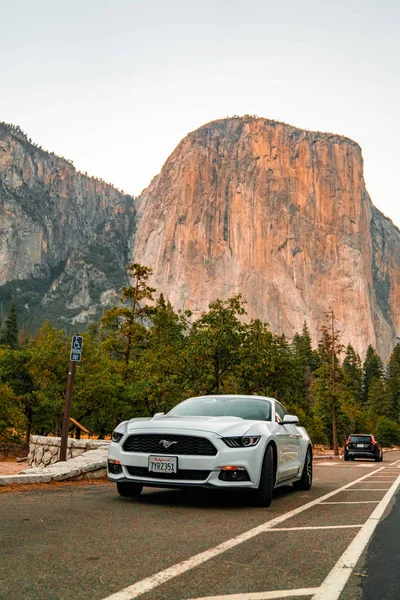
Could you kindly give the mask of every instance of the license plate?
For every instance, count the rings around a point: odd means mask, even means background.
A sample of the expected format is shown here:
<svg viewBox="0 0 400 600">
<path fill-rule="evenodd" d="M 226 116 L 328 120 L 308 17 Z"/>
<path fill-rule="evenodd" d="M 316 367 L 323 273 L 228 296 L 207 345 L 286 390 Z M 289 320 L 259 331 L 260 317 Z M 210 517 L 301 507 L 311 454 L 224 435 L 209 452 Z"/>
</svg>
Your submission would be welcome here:
<svg viewBox="0 0 400 600">
<path fill-rule="evenodd" d="M 177 473 L 177 457 L 155 456 L 149 456 L 148 469 L 150 472 L 161 473 Z"/>
<path fill-rule="evenodd" d="M 360 448 L 364 448 L 365 446 L 365 444 L 356 444 L 356 446 Z"/>
</svg>

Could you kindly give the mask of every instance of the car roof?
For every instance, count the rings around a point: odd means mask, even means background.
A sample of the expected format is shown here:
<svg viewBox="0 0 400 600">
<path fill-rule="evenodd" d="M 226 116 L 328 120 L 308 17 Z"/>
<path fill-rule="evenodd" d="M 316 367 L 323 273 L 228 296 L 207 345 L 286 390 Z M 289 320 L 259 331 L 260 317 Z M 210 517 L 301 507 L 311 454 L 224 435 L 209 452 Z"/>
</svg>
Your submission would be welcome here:
<svg viewBox="0 0 400 600">
<path fill-rule="evenodd" d="M 273 402 L 278 402 L 275 398 L 268 397 L 255 395 L 237 394 L 211 394 L 207 395 L 199 396 L 188 398 L 188 400 L 196 399 L 217 398 L 215 397 L 222 398 L 229 398 L 233 399 L 238 398 L 242 399 L 245 398 L 251 399 L 255 399 Z"/>
</svg>

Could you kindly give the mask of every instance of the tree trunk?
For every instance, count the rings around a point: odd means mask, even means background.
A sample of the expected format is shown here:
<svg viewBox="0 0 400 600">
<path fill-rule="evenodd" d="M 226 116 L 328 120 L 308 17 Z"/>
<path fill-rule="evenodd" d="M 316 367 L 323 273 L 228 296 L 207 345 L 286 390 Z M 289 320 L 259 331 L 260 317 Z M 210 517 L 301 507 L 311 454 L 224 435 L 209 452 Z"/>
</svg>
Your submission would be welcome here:
<svg viewBox="0 0 400 600">
<path fill-rule="evenodd" d="M 333 444 L 334 456 L 338 456 L 339 454 L 338 446 L 337 433 L 337 421 L 336 406 L 333 402 L 332 407 L 332 432 Z"/>
<path fill-rule="evenodd" d="M 29 447 L 31 431 L 31 427 L 32 425 L 30 420 L 28 420 L 27 430 L 26 433 L 25 440 L 25 444 L 28 448 Z"/>
</svg>

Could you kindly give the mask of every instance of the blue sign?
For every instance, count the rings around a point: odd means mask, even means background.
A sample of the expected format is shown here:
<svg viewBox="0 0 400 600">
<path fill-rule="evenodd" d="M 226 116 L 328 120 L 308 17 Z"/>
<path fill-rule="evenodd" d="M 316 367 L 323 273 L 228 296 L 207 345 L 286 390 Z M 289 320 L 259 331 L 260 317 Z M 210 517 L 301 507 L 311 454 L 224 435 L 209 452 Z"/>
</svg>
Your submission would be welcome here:
<svg viewBox="0 0 400 600">
<path fill-rule="evenodd" d="M 82 336 L 74 335 L 72 338 L 71 346 L 70 359 L 71 361 L 78 362 L 81 360 L 82 354 L 83 339 Z"/>
</svg>

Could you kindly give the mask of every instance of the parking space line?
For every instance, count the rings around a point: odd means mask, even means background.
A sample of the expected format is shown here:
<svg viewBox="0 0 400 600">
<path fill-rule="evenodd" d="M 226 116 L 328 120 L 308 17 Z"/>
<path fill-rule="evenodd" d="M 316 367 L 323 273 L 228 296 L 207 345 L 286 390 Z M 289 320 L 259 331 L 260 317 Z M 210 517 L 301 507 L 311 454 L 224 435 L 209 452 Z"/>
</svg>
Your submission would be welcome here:
<svg viewBox="0 0 400 600">
<path fill-rule="evenodd" d="M 351 492 L 354 491 L 389 491 L 387 490 L 391 488 L 353 488 L 346 490 Z"/>
<path fill-rule="evenodd" d="M 361 529 L 337 562 L 320 587 L 311 600 L 338 600 L 362 553 L 369 541 L 375 529 L 398 488 L 400 484 L 400 475 L 387 492 Z"/>
<path fill-rule="evenodd" d="M 378 501 L 335 501 L 329 502 L 331 501 L 321 503 L 321 505 L 325 505 L 344 504 L 375 504 L 379 503 L 379 499 Z"/>
<path fill-rule="evenodd" d="M 390 474 L 386 475 L 373 475 L 371 476 L 377 479 L 382 480 L 387 479 L 385 480 L 390 480 L 394 481 L 396 478 L 396 474 Z"/>
<path fill-rule="evenodd" d="M 241 544 L 312 507 L 320 504 L 325 500 L 331 497 L 372 476 L 372 472 L 355 480 L 320 497 L 266 522 L 232 538 L 216 546 L 180 562 L 166 569 L 139 581 L 103 599 L 104 600 L 132 600 L 170 580 Z M 379 470 L 385 469 L 382 466 Z"/>
<path fill-rule="evenodd" d="M 193 599 L 190 600 L 277 600 L 282 598 L 308 596 L 311 596 L 317 592 L 319 588 L 299 588 L 301 589 L 283 590 L 279 590 L 264 592 L 257 592 L 236 594 L 228 595 L 210 596 Z"/>
<path fill-rule="evenodd" d="M 356 524 L 354 525 L 345 525 L 311 526 L 297 526 L 299 527 L 277 528 L 277 527 L 267 530 L 266 533 L 277 531 L 299 531 L 303 530 L 307 531 L 314 530 L 325 530 L 338 529 L 357 528 L 361 528 L 364 524 Z M 326 503 L 321 503 L 324 504 Z"/>
</svg>

